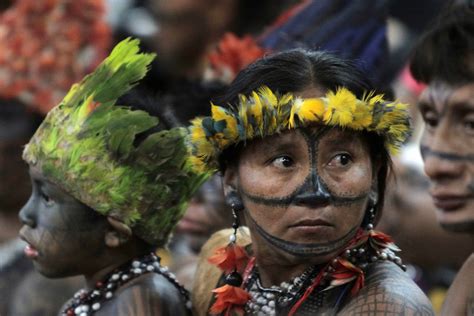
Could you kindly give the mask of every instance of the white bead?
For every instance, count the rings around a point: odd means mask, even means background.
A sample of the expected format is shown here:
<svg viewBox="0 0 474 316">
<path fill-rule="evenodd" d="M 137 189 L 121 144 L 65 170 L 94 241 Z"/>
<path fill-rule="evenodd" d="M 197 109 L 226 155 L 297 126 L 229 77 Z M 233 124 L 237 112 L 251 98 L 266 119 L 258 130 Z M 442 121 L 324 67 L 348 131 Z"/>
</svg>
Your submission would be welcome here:
<svg viewBox="0 0 474 316">
<path fill-rule="evenodd" d="M 100 303 L 96 302 L 98 303 L 94 303 L 92 306 L 92 309 L 95 311 L 99 310 L 101 306 Z"/>
<path fill-rule="evenodd" d="M 129 279 L 129 276 L 125 274 L 122 276 L 122 280 L 125 281 Z"/>
<path fill-rule="evenodd" d="M 141 274 L 142 272 L 143 271 L 139 268 L 137 268 L 132 271 L 136 274 Z"/>
<path fill-rule="evenodd" d="M 155 268 L 151 265 L 148 265 L 146 268 L 146 270 L 150 272 L 153 271 L 154 271 Z"/>
<path fill-rule="evenodd" d="M 75 308 L 74 312 L 77 316 L 78 315 L 82 312 L 81 307 L 82 306 L 79 306 Z"/>
<path fill-rule="evenodd" d="M 272 300 L 268 302 L 268 306 L 272 308 L 276 307 L 275 306 L 275 301 Z"/>
<path fill-rule="evenodd" d="M 236 235 L 235 234 L 231 234 L 229 237 L 229 241 L 232 243 L 234 243 L 236 240 Z"/>
<path fill-rule="evenodd" d="M 107 292 L 105 296 L 106 299 L 108 299 L 112 298 L 113 295 L 112 292 Z"/>
<path fill-rule="evenodd" d="M 87 305 L 82 305 L 81 308 L 82 312 L 88 312 L 89 310 L 89 306 Z"/>
<path fill-rule="evenodd" d="M 86 313 L 82 313 L 78 316 L 88 316 L 88 314 Z"/>
<path fill-rule="evenodd" d="M 138 261 L 134 261 L 133 260 L 132 265 L 134 268 L 138 268 L 140 266 L 140 262 Z"/>
<path fill-rule="evenodd" d="M 111 278 L 112 280 L 117 281 L 119 278 L 120 277 L 119 274 L 113 274 Z"/>
</svg>

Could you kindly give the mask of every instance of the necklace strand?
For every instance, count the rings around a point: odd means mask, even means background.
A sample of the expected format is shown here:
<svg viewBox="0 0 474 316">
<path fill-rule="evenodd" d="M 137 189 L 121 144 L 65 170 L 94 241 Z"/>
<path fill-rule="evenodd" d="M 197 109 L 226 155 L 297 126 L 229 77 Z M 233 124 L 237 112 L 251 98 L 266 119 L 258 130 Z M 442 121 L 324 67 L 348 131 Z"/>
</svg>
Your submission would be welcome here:
<svg viewBox="0 0 474 316">
<path fill-rule="evenodd" d="M 66 306 L 61 314 L 64 316 L 89 316 L 100 310 L 104 302 L 111 299 L 119 288 L 126 283 L 146 273 L 156 273 L 163 276 L 178 289 L 185 300 L 187 309 L 191 311 L 191 303 L 188 291 L 177 281 L 175 276 L 170 272 L 166 266 L 160 266 L 160 258 L 152 253 L 134 260 L 115 270 L 106 277 L 104 281 L 97 282 L 92 290 L 88 291 L 82 289 L 77 292 Z"/>
</svg>

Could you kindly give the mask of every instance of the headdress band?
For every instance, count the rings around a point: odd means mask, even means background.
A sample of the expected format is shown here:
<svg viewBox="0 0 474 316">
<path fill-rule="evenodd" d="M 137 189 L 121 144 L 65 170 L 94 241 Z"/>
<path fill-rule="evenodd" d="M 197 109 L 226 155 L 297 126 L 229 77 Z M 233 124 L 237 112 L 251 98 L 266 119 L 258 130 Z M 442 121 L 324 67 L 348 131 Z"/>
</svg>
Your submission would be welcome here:
<svg viewBox="0 0 474 316">
<path fill-rule="evenodd" d="M 351 129 L 357 131 L 364 131 L 373 132 L 384 138 L 386 148 L 392 153 L 396 153 L 400 147 L 406 140 L 410 133 L 409 115 L 407 109 L 407 104 L 385 101 L 382 95 L 376 95 L 372 92 L 367 94 L 360 100 L 346 88 L 339 88 L 336 92 L 330 91 L 324 97 L 303 99 L 290 93 L 282 95 L 277 94 L 264 86 L 247 97 L 240 94 L 238 106 L 227 109 L 212 104 L 212 115 L 208 117 L 202 117 L 194 119 L 190 128 L 189 140 L 191 153 L 190 162 L 195 169 L 208 171 L 218 169 L 218 163 L 219 157 L 223 150 L 235 144 L 259 137 L 263 138 L 283 131 L 315 124 L 320 124 Z"/>
</svg>

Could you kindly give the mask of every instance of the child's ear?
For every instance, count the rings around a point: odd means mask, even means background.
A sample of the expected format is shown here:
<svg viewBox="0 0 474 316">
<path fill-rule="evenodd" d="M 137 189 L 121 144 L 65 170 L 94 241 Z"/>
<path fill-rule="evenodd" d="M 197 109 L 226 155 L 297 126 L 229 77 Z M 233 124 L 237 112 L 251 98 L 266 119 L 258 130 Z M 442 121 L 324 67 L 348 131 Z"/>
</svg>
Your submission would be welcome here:
<svg viewBox="0 0 474 316">
<path fill-rule="evenodd" d="M 107 217 L 108 224 L 108 229 L 105 235 L 105 243 L 107 247 L 115 248 L 120 246 L 129 241 L 132 235 L 132 231 L 130 227 L 118 220 L 111 217 Z"/>
</svg>

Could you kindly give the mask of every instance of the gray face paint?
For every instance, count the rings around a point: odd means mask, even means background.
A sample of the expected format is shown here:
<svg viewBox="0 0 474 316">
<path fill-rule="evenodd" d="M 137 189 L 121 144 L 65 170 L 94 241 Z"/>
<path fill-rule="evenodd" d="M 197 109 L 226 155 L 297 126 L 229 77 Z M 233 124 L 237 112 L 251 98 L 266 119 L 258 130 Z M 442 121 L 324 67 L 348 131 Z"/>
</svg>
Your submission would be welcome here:
<svg viewBox="0 0 474 316">
<path fill-rule="evenodd" d="M 291 205 L 304 206 L 315 209 L 329 205 L 340 206 L 345 206 L 360 202 L 370 198 L 373 193 L 371 190 L 356 196 L 338 196 L 331 192 L 319 175 L 317 170 L 318 162 L 318 147 L 321 137 L 328 132 L 331 128 L 324 128 L 316 130 L 299 129 L 307 144 L 309 157 L 311 162 L 308 175 L 300 186 L 297 187 L 291 194 L 281 197 L 267 197 L 254 195 L 240 188 L 239 191 L 245 198 L 254 203 L 269 206 L 286 208 Z M 335 240 L 321 243 L 297 243 L 284 240 L 269 233 L 255 221 L 248 211 L 245 210 L 247 217 L 254 226 L 258 234 L 270 244 L 279 249 L 291 255 L 303 257 L 322 256 L 333 252 L 344 247 L 355 235 L 360 227 L 360 225 L 356 225 L 349 230 L 345 235 Z"/>
<path fill-rule="evenodd" d="M 242 189 L 239 190 L 245 197 L 254 203 L 277 207 L 287 207 L 291 205 L 301 206 L 305 205 L 313 208 L 325 206 L 331 204 L 338 206 L 349 205 L 364 200 L 369 196 L 370 192 L 365 192 L 357 196 L 349 197 L 338 196 L 332 193 L 317 172 L 318 147 L 320 140 L 331 128 L 325 127 L 316 130 L 308 129 L 299 129 L 307 144 L 309 158 L 311 162 L 308 176 L 306 178 L 303 183 L 290 194 L 283 197 L 264 197 L 251 194 Z"/>
<path fill-rule="evenodd" d="M 442 152 L 433 150 L 427 146 L 422 145 L 421 144 L 420 149 L 423 159 L 426 159 L 426 157 L 431 156 L 437 157 L 437 158 L 450 161 L 457 162 L 474 162 L 474 154 L 470 154 L 462 155 L 459 154 Z"/>
<path fill-rule="evenodd" d="M 256 228 L 256 230 L 264 239 L 275 247 L 295 256 L 309 257 L 314 256 L 322 256 L 333 252 L 341 248 L 349 242 L 355 235 L 359 227 L 359 226 L 353 227 L 347 234 L 336 240 L 322 243 L 296 243 L 287 241 L 279 238 L 268 233 L 261 226 L 260 227 L 247 211 L 247 216 Z"/>
</svg>

